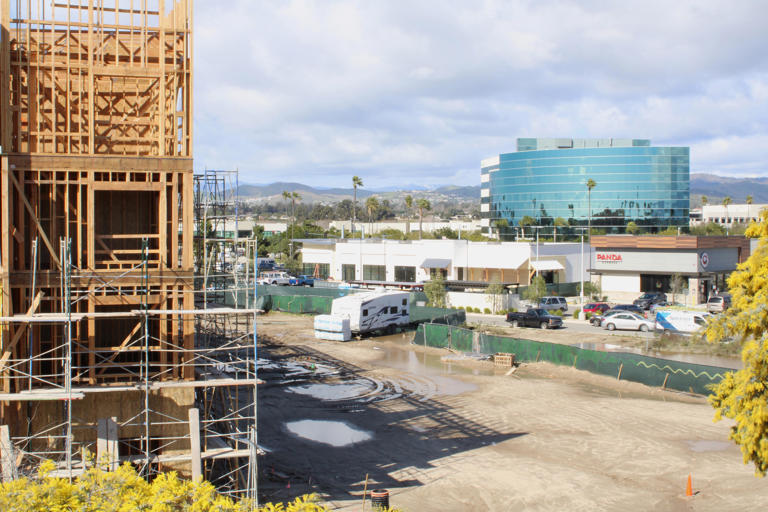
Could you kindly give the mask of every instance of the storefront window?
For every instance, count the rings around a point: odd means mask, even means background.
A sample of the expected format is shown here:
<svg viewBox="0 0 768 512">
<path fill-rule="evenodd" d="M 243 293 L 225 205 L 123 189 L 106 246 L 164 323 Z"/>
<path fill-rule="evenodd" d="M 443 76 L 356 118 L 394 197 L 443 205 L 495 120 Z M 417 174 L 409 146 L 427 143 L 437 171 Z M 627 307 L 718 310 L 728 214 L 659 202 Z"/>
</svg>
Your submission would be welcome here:
<svg viewBox="0 0 768 512">
<path fill-rule="evenodd" d="M 363 265 L 363 280 L 386 281 L 386 267 L 383 265 Z"/>
<path fill-rule="evenodd" d="M 395 281 L 400 282 L 416 282 L 416 268 L 412 266 L 395 266 Z"/>
<path fill-rule="evenodd" d="M 312 276 L 321 279 L 327 279 L 330 274 L 330 264 L 303 263 L 302 268 L 302 274 Z"/>
<path fill-rule="evenodd" d="M 356 279 L 355 275 L 356 275 L 355 264 L 342 264 L 342 281 L 352 281 Z"/>
</svg>

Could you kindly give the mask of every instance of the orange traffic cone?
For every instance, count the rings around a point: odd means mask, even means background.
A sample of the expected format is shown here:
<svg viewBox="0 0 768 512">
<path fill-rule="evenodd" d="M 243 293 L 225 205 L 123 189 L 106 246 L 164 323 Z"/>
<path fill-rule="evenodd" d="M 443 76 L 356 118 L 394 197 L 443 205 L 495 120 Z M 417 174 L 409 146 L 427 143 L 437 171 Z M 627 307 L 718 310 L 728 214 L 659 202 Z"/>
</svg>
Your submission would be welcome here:
<svg viewBox="0 0 768 512">
<path fill-rule="evenodd" d="M 691 497 L 693 496 L 692 485 L 692 481 L 691 474 L 689 473 L 687 482 L 686 491 L 686 497 Z"/>
</svg>

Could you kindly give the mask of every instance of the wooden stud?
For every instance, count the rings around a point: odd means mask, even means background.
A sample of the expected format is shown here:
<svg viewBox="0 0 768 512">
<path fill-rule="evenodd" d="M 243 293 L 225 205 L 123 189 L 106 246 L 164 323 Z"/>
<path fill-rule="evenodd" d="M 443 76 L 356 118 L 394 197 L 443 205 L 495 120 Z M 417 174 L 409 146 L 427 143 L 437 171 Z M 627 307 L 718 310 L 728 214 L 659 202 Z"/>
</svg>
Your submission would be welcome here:
<svg viewBox="0 0 768 512">
<path fill-rule="evenodd" d="M 623 369 L 623 363 L 621 363 L 620 366 L 617 377 L 617 380 L 620 380 Z"/>
<path fill-rule="evenodd" d="M 3 482 L 9 482 L 18 478 L 18 475 L 16 463 L 15 450 L 10 435 L 10 430 L 8 425 L 0 425 L 0 465 Z"/>
<path fill-rule="evenodd" d="M 102 418 L 97 421 L 97 463 L 100 465 L 106 465 L 107 470 L 114 471 L 119 467 L 119 442 L 118 425 L 115 417 L 110 418 Z"/>
<path fill-rule="evenodd" d="M 188 412 L 189 418 L 190 444 L 191 466 L 191 472 L 192 480 L 196 481 L 202 477 L 201 452 L 199 410 L 196 408 L 190 408 Z"/>
</svg>

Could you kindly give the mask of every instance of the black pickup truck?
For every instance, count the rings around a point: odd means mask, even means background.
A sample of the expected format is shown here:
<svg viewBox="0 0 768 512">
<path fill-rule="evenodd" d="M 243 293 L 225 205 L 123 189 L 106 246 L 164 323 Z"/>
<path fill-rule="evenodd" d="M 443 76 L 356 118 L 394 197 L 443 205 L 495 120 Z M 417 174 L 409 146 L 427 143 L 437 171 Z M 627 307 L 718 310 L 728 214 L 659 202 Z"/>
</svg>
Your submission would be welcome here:
<svg viewBox="0 0 768 512">
<path fill-rule="evenodd" d="M 548 314 L 546 310 L 539 308 L 528 309 L 526 312 L 507 313 L 506 321 L 510 323 L 512 327 L 524 326 L 529 327 L 538 327 L 542 329 L 557 328 L 562 327 L 563 323 L 562 318 L 558 316 Z"/>
</svg>

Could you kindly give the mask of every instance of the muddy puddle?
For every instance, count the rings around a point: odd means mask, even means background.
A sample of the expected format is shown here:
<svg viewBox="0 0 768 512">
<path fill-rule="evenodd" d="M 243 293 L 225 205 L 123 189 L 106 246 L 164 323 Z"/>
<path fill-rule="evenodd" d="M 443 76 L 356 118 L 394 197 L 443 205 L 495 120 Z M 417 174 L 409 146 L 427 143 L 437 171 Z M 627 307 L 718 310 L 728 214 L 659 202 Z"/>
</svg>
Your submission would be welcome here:
<svg viewBox="0 0 768 512">
<path fill-rule="evenodd" d="M 286 429 L 293 434 L 304 439 L 336 447 L 343 447 L 371 439 L 372 437 L 370 433 L 353 427 L 346 422 L 341 421 L 321 420 L 311 420 L 307 419 L 285 423 Z"/>
</svg>

